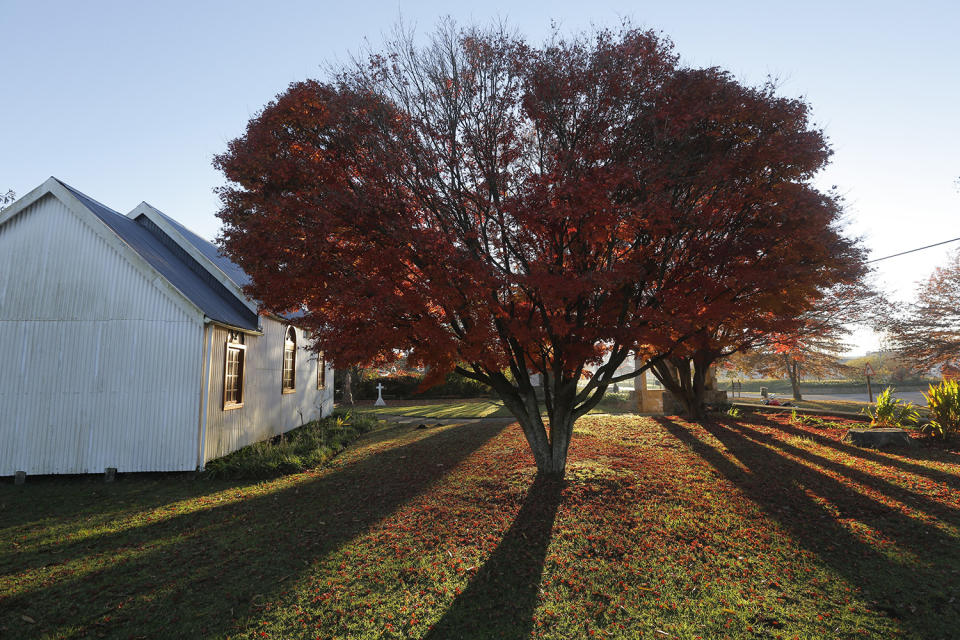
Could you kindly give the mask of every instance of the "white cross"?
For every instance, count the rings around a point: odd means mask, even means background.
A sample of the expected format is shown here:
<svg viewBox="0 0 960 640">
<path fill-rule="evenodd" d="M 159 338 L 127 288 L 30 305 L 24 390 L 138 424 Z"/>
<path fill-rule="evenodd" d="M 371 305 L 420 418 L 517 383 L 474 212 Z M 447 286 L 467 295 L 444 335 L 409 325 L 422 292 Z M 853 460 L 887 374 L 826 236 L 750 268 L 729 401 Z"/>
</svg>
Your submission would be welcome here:
<svg viewBox="0 0 960 640">
<path fill-rule="evenodd" d="M 387 406 L 382 396 L 382 391 L 384 387 L 381 382 L 375 387 L 378 391 L 378 397 L 373 406 Z"/>
</svg>

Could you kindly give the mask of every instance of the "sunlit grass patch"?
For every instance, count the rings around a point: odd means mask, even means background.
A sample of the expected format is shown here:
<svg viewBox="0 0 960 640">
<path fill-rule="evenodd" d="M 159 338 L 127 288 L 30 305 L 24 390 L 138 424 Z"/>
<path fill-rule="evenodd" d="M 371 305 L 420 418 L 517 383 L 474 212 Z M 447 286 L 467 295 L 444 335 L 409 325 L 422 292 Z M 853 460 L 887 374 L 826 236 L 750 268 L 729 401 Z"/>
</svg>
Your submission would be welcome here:
<svg viewBox="0 0 960 640">
<path fill-rule="evenodd" d="M 512 415 L 499 399 L 470 399 L 468 400 L 408 400 L 392 402 L 383 407 L 363 406 L 363 412 L 371 411 L 378 415 L 411 417 L 429 419 L 512 418 Z M 629 392 L 608 393 L 595 408 L 591 410 L 590 414 L 627 413 L 632 409 Z"/>
<path fill-rule="evenodd" d="M 379 415 L 385 415 L 441 419 L 505 418 L 510 417 L 510 413 L 499 400 L 472 399 L 446 401 L 442 400 L 417 402 L 411 401 L 393 404 L 382 407 L 363 408 Z"/>
</svg>

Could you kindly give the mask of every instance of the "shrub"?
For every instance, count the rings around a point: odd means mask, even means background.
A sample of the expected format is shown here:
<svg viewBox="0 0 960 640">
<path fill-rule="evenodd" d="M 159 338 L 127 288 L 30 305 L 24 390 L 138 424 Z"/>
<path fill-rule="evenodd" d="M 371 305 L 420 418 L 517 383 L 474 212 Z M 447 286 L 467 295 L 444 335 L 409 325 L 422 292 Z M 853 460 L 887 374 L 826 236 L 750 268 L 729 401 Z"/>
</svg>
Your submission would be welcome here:
<svg viewBox="0 0 960 640">
<path fill-rule="evenodd" d="M 792 413 L 792 422 L 796 424 L 821 429 L 836 429 L 841 428 L 846 429 L 851 426 L 847 423 L 830 421 L 816 415 L 804 414 L 800 414 L 794 409 Z"/>
<path fill-rule="evenodd" d="M 871 418 L 871 426 L 880 427 L 900 427 L 916 425 L 919 419 L 919 413 L 913 404 L 893 397 L 894 387 L 888 387 L 878 395 L 874 408 L 866 410 Z"/>
<path fill-rule="evenodd" d="M 735 406 L 730 406 L 726 413 L 729 417 L 734 418 L 741 418 L 742 414 L 741 410 Z"/>
<path fill-rule="evenodd" d="M 210 461 L 206 464 L 204 478 L 266 478 L 301 472 L 319 465 L 332 458 L 360 435 L 373 429 L 379 421 L 372 414 L 337 412 L 331 415 L 265 441 L 255 443 L 222 457 Z"/>
<path fill-rule="evenodd" d="M 634 402 L 635 398 L 631 392 L 627 391 L 620 391 L 616 392 L 608 391 L 594 408 L 599 411 L 618 412 L 629 411 L 635 408 Z"/>
<path fill-rule="evenodd" d="M 488 386 L 452 373 L 447 375 L 443 383 L 418 393 L 418 389 L 423 379 L 422 375 L 405 373 L 396 375 L 380 377 L 372 376 L 354 384 L 353 391 L 355 400 L 371 400 L 377 398 L 376 384 L 382 383 L 384 396 L 388 398 L 401 399 L 434 398 L 443 397 L 490 397 L 494 393 Z"/>
<path fill-rule="evenodd" d="M 924 394 L 930 414 L 930 423 L 924 426 L 924 431 L 942 439 L 946 439 L 950 437 L 960 429 L 960 383 L 956 380 L 945 380 L 936 386 L 931 384 L 928 393 Z"/>
</svg>

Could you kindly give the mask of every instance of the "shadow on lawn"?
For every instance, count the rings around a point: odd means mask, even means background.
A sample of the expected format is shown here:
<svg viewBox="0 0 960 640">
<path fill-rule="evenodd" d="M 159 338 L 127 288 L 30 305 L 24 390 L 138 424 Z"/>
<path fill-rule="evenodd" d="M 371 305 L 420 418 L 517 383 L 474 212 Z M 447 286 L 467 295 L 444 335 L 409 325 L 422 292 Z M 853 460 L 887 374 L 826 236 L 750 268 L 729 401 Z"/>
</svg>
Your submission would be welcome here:
<svg viewBox="0 0 960 640">
<path fill-rule="evenodd" d="M 938 502 L 926 496 L 918 494 L 882 478 L 811 452 L 804 448 L 785 442 L 774 436 L 735 422 L 727 422 L 724 426 L 739 433 L 755 443 L 775 448 L 785 453 L 843 476 L 901 502 L 910 507 L 947 522 L 960 522 L 960 512 L 955 507 Z"/>
<path fill-rule="evenodd" d="M 744 425 L 713 423 L 701 427 L 717 439 L 731 456 L 747 468 L 746 473 L 721 451 L 697 436 L 693 430 L 664 417 L 655 420 L 726 477 L 790 533 L 795 543 L 812 551 L 850 584 L 862 587 L 864 600 L 876 603 L 871 607 L 899 621 L 906 637 L 927 638 L 946 638 L 954 636 L 960 616 L 960 602 L 952 600 L 959 580 L 954 570 L 960 565 L 957 540 L 936 527 L 913 518 L 895 508 L 876 501 L 816 469 L 783 456 L 784 451 L 844 475 L 917 509 L 932 510 L 929 500 L 857 470 L 850 469 L 781 442 Z M 889 550 L 867 543 L 843 524 L 843 520 L 861 523 L 908 554 L 908 558 L 887 556 Z M 936 509 L 938 518 L 951 527 L 960 526 L 960 520 L 953 509 Z M 839 519 L 825 509 L 815 498 L 827 499 L 839 512 Z"/>
<path fill-rule="evenodd" d="M 429 640 L 443 640 L 451 638 L 495 638 L 506 640 L 527 638 L 531 632 L 544 563 L 557 510 L 561 500 L 563 482 L 538 477 L 529 489 L 520 512 L 496 549 L 460 595 L 453 602 L 444 615 L 425 637 Z"/>
<path fill-rule="evenodd" d="M 811 439 L 818 444 L 834 449 L 841 453 L 897 468 L 906 472 L 924 476 L 931 480 L 943 483 L 960 490 L 960 478 L 955 474 L 923 466 L 907 460 L 933 461 L 954 464 L 960 463 L 960 457 L 954 453 L 943 449 L 939 443 L 929 446 L 924 443 L 913 449 L 896 449 L 897 458 L 876 451 L 847 444 L 826 435 L 822 435 L 787 424 L 777 423 L 777 429 L 789 434 Z"/>
<path fill-rule="evenodd" d="M 56 563 L 69 570 L 44 585 L 32 587 L 4 601 L 0 623 L 17 637 L 65 634 L 71 637 L 197 637 L 226 635 L 246 628 L 247 618 L 271 598 L 276 597 L 315 562 L 333 552 L 411 500 L 505 428 L 507 420 L 447 428 L 366 457 L 312 479 L 265 494 L 187 514 L 180 514 L 143 526 L 61 546 L 57 554 L 18 554 L 13 572 Z M 106 567 L 84 570 L 84 562 L 106 560 Z M 30 616 L 37 624 L 26 624 L 21 616 Z"/>
</svg>

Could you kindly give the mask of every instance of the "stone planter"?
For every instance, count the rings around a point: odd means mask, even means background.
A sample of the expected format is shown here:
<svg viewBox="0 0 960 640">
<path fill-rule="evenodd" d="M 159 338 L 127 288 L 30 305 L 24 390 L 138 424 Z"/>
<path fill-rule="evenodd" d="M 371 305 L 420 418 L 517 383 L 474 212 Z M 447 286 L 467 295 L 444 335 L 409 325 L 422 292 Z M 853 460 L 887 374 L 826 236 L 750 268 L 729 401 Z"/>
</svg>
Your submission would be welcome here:
<svg viewBox="0 0 960 640">
<path fill-rule="evenodd" d="M 864 428 L 862 429 L 851 429 L 845 434 L 843 441 L 860 447 L 880 449 L 886 447 L 915 447 L 916 443 L 905 430 L 898 428 Z"/>
</svg>

